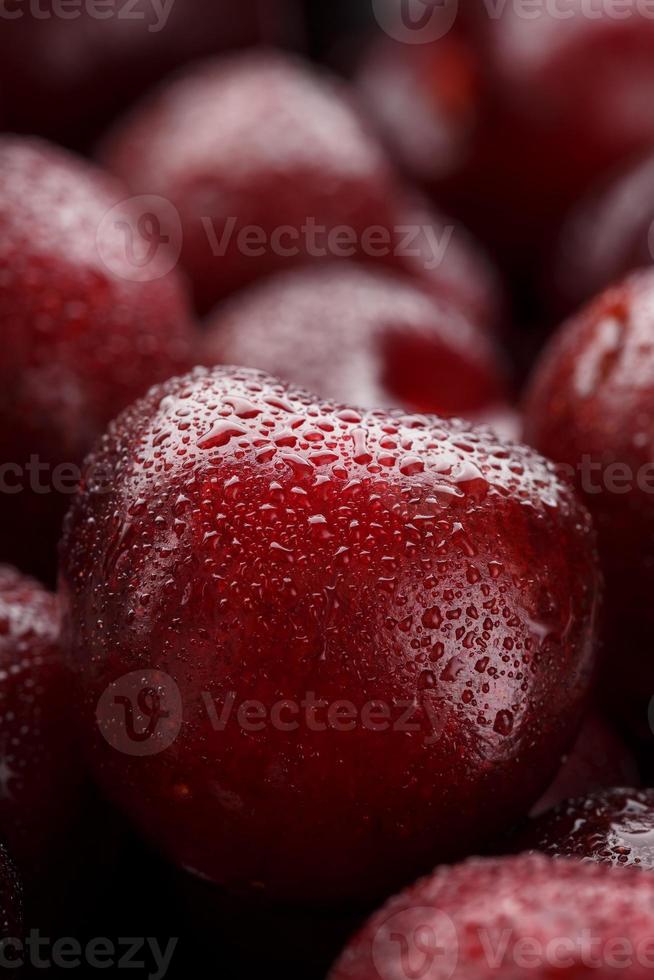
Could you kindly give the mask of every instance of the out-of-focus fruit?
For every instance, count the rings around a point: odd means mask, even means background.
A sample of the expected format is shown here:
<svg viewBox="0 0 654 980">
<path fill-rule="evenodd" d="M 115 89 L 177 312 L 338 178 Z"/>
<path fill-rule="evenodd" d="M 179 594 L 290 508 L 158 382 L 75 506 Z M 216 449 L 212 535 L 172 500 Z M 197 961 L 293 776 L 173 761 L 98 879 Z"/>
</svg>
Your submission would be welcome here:
<svg viewBox="0 0 654 980">
<path fill-rule="evenodd" d="M 188 368 L 195 336 L 184 286 L 173 270 L 174 260 L 155 235 L 146 201 L 132 214 L 123 188 L 87 164 L 50 145 L 17 137 L 0 138 L 0 327 L 4 352 L 0 364 L 0 558 L 45 575 L 56 565 L 55 551 L 62 515 L 78 483 L 81 459 L 112 417 L 154 383 Z"/>
<path fill-rule="evenodd" d="M 612 868 L 570 860 L 554 860 L 540 855 L 485 860 L 473 859 L 458 866 L 439 869 L 387 903 L 351 942 L 331 972 L 329 980 L 401 980 L 416 975 L 429 976 L 430 980 L 511 980 L 594 977 L 648 980 L 654 961 L 652 938 L 654 927 L 654 877 L 629 869 Z"/>
<path fill-rule="evenodd" d="M 205 336 L 203 359 L 205 364 L 233 364 L 259 368 L 333 401 L 369 408 L 395 407 L 450 416 L 469 416 L 496 410 L 506 402 L 507 389 L 501 359 L 491 339 L 459 311 L 410 281 L 387 273 L 380 273 L 352 264 L 336 264 L 278 274 L 252 288 L 218 309 Z"/>
<path fill-rule="evenodd" d="M 112 424 L 89 461 L 106 479 L 88 480 L 66 519 L 61 579 L 72 656 L 85 694 L 81 708 L 95 771 L 105 790 L 174 861 L 234 892 L 293 902 L 341 902 L 378 896 L 438 860 L 467 853 L 526 812 L 551 779 L 573 736 L 591 678 L 597 579 L 591 520 L 550 464 L 525 447 L 503 443 L 486 429 L 402 412 L 360 411 L 324 402 L 252 369 L 202 369 L 153 389 Z"/>
<path fill-rule="evenodd" d="M 118 125 L 105 144 L 104 157 L 110 169 L 123 178 L 135 193 L 156 194 L 171 202 L 180 214 L 183 230 L 182 260 L 194 287 L 197 306 L 204 311 L 225 296 L 270 272 L 306 262 L 357 254 L 365 257 L 378 243 L 378 234 L 393 225 L 394 177 L 383 152 L 352 105 L 342 85 L 281 54 L 254 53 L 208 62 L 165 86 Z"/>
<path fill-rule="evenodd" d="M 596 524 L 606 585 L 606 688 L 610 710 L 619 712 L 634 730 L 648 732 L 647 704 L 654 691 L 654 665 L 648 648 L 654 625 L 651 598 L 654 581 L 654 451 L 652 440 L 654 421 L 654 269 L 636 273 L 600 296 L 566 324 L 554 338 L 536 368 L 525 402 L 525 436 L 529 442 L 550 458 L 562 462 L 584 496 Z"/>
</svg>

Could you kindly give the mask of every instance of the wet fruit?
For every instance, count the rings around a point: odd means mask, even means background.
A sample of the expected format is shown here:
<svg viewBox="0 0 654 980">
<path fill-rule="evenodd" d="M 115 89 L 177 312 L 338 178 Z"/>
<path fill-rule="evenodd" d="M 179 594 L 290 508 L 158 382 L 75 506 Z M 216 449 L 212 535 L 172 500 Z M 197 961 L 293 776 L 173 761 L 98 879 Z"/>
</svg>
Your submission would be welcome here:
<svg viewBox="0 0 654 980">
<path fill-rule="evenodd" d="M 183 229 L 182 261 L 194 287 L 197 306 L 205 312 L 220 299 L 268 273 L 305 262 L 368 254 L 379 245 L 379 232 L 392 226 L 391 205 L 396 191 L 391 170 L 382 151 L 354 109 L 346 91 L 338 83 L 283 55 L 256 53 L 207 62 L 164 87 L 118 125 L 105 144 L 104 157 L 110 169 L 124 179 L 134 193 L 159 195 L 174 205 L 180 215 Z"/>
<path fill-rule="evenodd" d="M 0 140 L 0 322 L 4 354 L 0 364 L 0 558 L 46 575 L 55 566 L 55 547 L 63 513 L 79 480 L 79 463 L 109 420 L 153 383 L 189 367 L 194 337 L 186 294 L 166 250 L 148 239 L 138 240 L 138 229 L 150 227 L 147 213 L 130 215 L 123 189 L 111 179 L 52 145 L 5 135 Z"/>
<path fill-rule="evenodd" d="M 611 711 L 619 711 L 634 729 L 648 733 L 647 703 L 654 689 L 654 672 L 648 646 L 653 624 L 650 597 L 654 582 L 654 478 L 651 431 L 654 420 L 654 334 L 654 270 L 636 273 L 601 295 L 561 328 L 537 366 L 525 402 L 525 434 L 528 441 L 546 455 L 562 463 L 585 497 L 596 523 L 606 584 L 606 699 Z"/>
<path fill-rule="evenodd" d="M 496 410 L 507 400 L 507 387 L 499 353 L 485 332 L 451 306 L 410 281 L 388 273 L 380 273 L 352 264 L 338 263 L 311 270 L 304 269 L 272 277 L 220 307 L 210 322 L 203 349 L 204 364 L 235 364 L 260 368 L 334 401 L 365 407 L 401 407 L 409 410 L 468 416 Z"/>
<path fill-rule="evenodd" d="M 266 898 L 323 903 L 376 897 L 437 860 L 469 852 L 525 812 L 545 787 L 573 735 L 591 676 L 597 581 L 592 530 L 586 513 L 548 463 L 524 447 L 503 443 L 482 427 L 399 412 L 363 412 L 321 401 L 255 370 L 215 368 L 159 385 L 115 421 L 88 461 L 91 473 L 67 518 L 60 579 L 72 656 L 85 694 L 80 708 L 97 777 L 106 791 L 174 861 L 232 891 Z"/>
<path fill-rule="evenodd" d="M 621 977 L 625 980 L 647 980 L 653 967 L 652 934 L 654 927 L 654 877 L 629 869 L 619 869 L 534 855 L 488 860 L 473 859 L 454 867 L 441 869 L 388 902 L 353 939 L 329 975 L 331 980 L 373 980 L 426 975 L 432 980 L 492 980 L 523 980 L 528 976 L 538 980 L 550 980 L 554 977 Z"/>
</svg>

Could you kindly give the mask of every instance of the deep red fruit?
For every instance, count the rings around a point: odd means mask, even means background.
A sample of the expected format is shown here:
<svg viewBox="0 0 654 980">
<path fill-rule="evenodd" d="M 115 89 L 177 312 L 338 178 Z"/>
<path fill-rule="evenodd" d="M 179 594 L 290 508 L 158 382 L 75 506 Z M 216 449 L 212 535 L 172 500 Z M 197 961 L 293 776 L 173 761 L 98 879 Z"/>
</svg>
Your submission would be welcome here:
<svg viewBox="0 0 654 980">
<path fill-rule="evenodd" d="M 607 691 L 612 709 L 621 711 L 633 728 L 647 730 L 647 702 L 654 691 L 654 664 L 648 650 L 654 622 L 651 599 L 654 582 L 654 464 L 651 434 L 654 418 L 654 270 L 637 273 L 607 291 L 566 324 L 550 344 L 536 370 L 525 402 L 525 432 L 527 440 L 548 456 L 567 465 L 595 518 L 607 588 L 606 598 L 607 628 Z"/>
<path fill-rule="evenodd" d="M 590 796 L 568 800 L 531 823 L 519 840 L 520 849 L 533 849 L 555 857 L 573 857 L 616 866 L 632 866 L 647 870 L 654 870 L 654 790 L 608 789 Z"/>
<path fill-rule="evenodd" d="M 133 102 L 146 88 L 189 59 L 260 41 L 282 40 L 288 32 L 290 19 L 287 0 L 240 0 L 237 6 L 227 0 L 187 0 L 157 5 L 148 0 L 103 0 L 100 11 L 82 3 L 62 16 L 55 0 L 39 0 L 39 6 L 16 3 L 13 17 L 3 16 L 0 38 L 0 97 L 5 94 L 10 129 L 31 132 L 77 144 L 99 132 L 113 114 Z"/>
<path fill-rule="evenodd" d="M 75 468 L 109 420 L 150 385 L 189 367 L 194 337 L 186 295 L 164 248 L 138 238 L 139 222 L 148 220 L 146 213 L 135 215 L 136 243 L 128 226 L 128 208 L 109 213 L 126 195 L 118 184 L 84 163 L 51 146 L 17 137 L 0 138 L 0 326 L 3 348 L 0 371 L 0 557 L 42 572 L 52 565 L 61 516 L 77 484 Z"/>
<path fill-rule="evenodd" d="M 367 131 L 339 84 L 282 55 L 257 53 L 208 62 L 165 87 L 118 126 L 105 148 L 106 163 L 138 193 L 158 194 L 170 201 L 180 213 L 184 236 L 182 258 L 193 284 L 198 307 L 206 311 L 219 299 L 267 273 L 308 261 L 370 251 L 379 245 L 374 231 L 391 227 L 391 202 L 395 192 L 391 171 L 379 146 Z"/>
<path fill-rule="evenodd" d="M 72 652 L 87 697 L 82 705 L 97 776 L 109 793 L 174 861 L 234 891 L 301 902 L 375 897 L 437 860 L 468 852 L 526 811 L 546 785 L 573 734 L 591 671 L 597 579 L 590 520 L 549 464 L 524 447 L 501 443 L 486 429 L 397 412 L 362 412 L 317 400 L 259 372 L 242 369 L 199 370 L 154 389 L 113 424 L 90 460 L 107 479 L 90 479 L 69 513 L 62 552 L 62 585 Z M 124 712 L 146 729 L 144 757 Z"/>
<path fill-rule="evenodd" d="M 557 977 L 638 980 L 649 978 L 654 964 L 654 877 L 629 869 L 617 869 L 536 855 L 488 860 L 473 859 L 453 868 L 442 868 L 389 901 L 353 939 L 330 974 L 330 980 L 403 980 L 422 976 L 434 980 L 526 980 L 552 980 Z"/>
<path fill-rule="evenodd" d="M 652 263 L 654 256 L 654 156 L 648 155 L 616 177 L 606 186 L 582 201 L 573 211 L 563 229 L 554 259 L 553 284 L 557 305 L 568 312 L 635 269 Z"/>
<path fill-rule="evenodd" d="M 205 337 L 204 360 L 206 364 L 236 364 L 259 368 L 334 401 L 364 407 L 400 407 L 408 410 L 468 416 L 492 410 L 505 401 L 507 393 L 499 354 L 485 333 L 455 309 L 408 280 L 344 263 L 278 274 L 219 308 Z"/>
<path fill-rule="evenodd" d="M 585 721 L 577 738 L 552 785 L 532 810 L 532 816 L 538 816 L 564 801 L 614 786 L 633 786 L 639 784 L 640 778 L 636 762 L 624 741 L 612 725 L 595 710 Z"/>
<path fill-rule="evenodd" d="M 400 200 L 396 210 L 394 239 L 397 245 L 394 266 L 416 279 L 440 299 L 446 299 L 479 324 L 506 333 L 506 317 L 504 291 L 498 274 L 484 251 L 461 223 L 430 207 L 427 201 L 418 195 L 413 195 L 407 200 Z"/>
<path fill-rule="evenodd" d="M 60 614 L 57 599 L 35 582 L 7 566 L 0 565 L 0 838 L 8 844 L 26 885 L 31 912 L 48 904 L 60 904 L 79 864 L 87 791 L 75 728 L 70 673 L 65 667 L 60 638 Z"/>
</svg>

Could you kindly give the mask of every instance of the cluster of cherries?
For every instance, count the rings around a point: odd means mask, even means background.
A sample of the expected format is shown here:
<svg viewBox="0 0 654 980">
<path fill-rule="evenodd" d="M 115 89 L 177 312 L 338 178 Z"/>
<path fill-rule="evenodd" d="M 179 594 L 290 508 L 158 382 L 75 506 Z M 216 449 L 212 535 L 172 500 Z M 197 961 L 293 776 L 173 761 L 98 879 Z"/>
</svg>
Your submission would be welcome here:
<svg viewBox="0 0 654 980">
<path fill-rule="evenodd" d="M 97 789 L 167 861 L 202 886 L 205 918 L 224 903 L 256 907 L 276 923 L 288 912 L 357 919 L 431 869 L 369 920 L 333 966 L 331 980 L 524 978 L 520 943 L 569 939 L 573 965 L 531 964 L 533 980 L 586 976 L 581 934 L 642 950 L 654 937 L 654 790 L 644 788 L 654 680 L 654 283 L 649 225 L 654 215 L 654 19 L 586 18 L 581 2 L 572 19 L 521 18 L 511 4 L 499 18 L 472 4 L 444 39 L 420 46 L 382 38 L 368 47 L 350 84 L 280 49 L 230 51 L 166 75 L 181 60 L 209 53 L 206 16 L 231 23 L 223 5 L 187 0 L 161 35 L 144 33 L 149 50 L 129 49 L 115 24 L 17 21 L 0 39 L 0 117 L 13 132 L 0 135 L 0 826 L 0 927 L 14 937 L 76 888 L 108 820 Z M 528 291 L 542 326 L 570 313 L 534 364 L 524 394 L 516 400 L 510 355 L 520 333 L 503 277 Z M 162 82 L 104 131 L 91 157 L 70 150 L 90 109 L 102 120 L 164 74 Z M 350 249 L 347 258 L 308 241 L 308 225 Z M 644 980 L 654 967 L 633 956 L 618 975 Z M 483 936 L 509 935 L 500 962 L 489 957 Z M 306 962 L 278 927 L 276 956 Z M 54 31 L 65 35 L 69 73 L 55 60 Z M 605 980 L 618 969 L 600 962 L 591 974 Z"/>
</svg>

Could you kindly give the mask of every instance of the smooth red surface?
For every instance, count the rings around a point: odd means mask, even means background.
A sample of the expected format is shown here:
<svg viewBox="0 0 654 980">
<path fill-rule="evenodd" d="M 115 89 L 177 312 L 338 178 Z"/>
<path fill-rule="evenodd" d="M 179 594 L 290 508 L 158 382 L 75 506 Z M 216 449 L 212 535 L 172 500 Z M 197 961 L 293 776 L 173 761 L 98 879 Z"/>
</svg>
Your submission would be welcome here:
<svg viewBox="0 0 654 980">
<path fill-rule="evenodd" d="M 525 402 L 525 434 L 528 441 L 549 457 L 567 464 L 568 474 L 576 480 L 593 515 L 598 533 L 601 559 L 606 579 L 606 690 L 610 709 L 619 711 L 634 729 L 648 733 L 647 704 L 654 688 L 654 666 L 648 649 L 654 623 L 651 598 L 654 585 L 654 509 L 651 435 L 654 412 L 654 269 L 634 274 L 614 288 L 609 289 L 561 328 L 537 365 Z"/>
<path fill-rule="evenodd" d="M 125 249 L 124 233 L 116 223 L 102 223 L 111 208 L 126 197 L 123 187 L 88 164 L 48 144 L 17 137 L 0 137 L 0 327 L 4 352 L 0 362 L 0 456 L 3 490 L 0 500 L 0 558 L 44 574 L 52 567 L 61 518 L 75 487 L 75 468 L 111 418 L 152 384 L 188 368 L 195 337 L 184 285 L 174 271 L 157 278 L 166 261 L 162 250 L 142 270 L 153 276 L 152 281 L 132 282 L 134 271 Z M 32 477 L 26 470 L 34 456 L 43 469 Z M 104 255 L 111 254 L 111 268 L 104 264 L 97 242 L 104 244 Z M 69 465 L 65 474 L 54 469 L 61 464 Z"/>
<path fill-rule="evenodd" d="M 654 790 L 644 790 L 618 788 L 608 789 L 586 797 L 570 799 L 532 823 L 520 838 L 518 846 L 522 849 L 533 849 L 555 857 L 573 857 L 614 866 L 636 867 L 648 871 L 654 870 Z"/>
<path fill-rule="evenodd" d="M 593 665 L 593 629 L 598 586 L 592 530 L 586 513 L 549 465 L 529 449 L 501 442 L 488 430 L 422 416 L 355 410 L 321 402 L 260 372 L 221 368 L 196 372 L 154 389 L 113 424 L 89 462 L 109 467 L 107 480 L 90 478 L 67 518 L 60 576 L 72 655 L 85 692 L 83 711 L 94 770 L 104 788 L 172 860 L 234 891 L 293 901 L 329 902 L 377 897 L 439 860 L 469 852 L 527 811 L 549 780 L 574 735 Z M 107 745 L 95 722 L 96 704 L 108 685 L 129 672 L 145 672 L 167 711 L 166 672 L 179 687 L 184 721 L 176 741 L 159 754 L 140 758 Z M 254 698 L 269 712 L 281 700 L 349 701 L 355 707 L 354 729 L 340 732 L 318 712 L 319 731 L 303 709 L 292 732 L 268 721 L 257 731 L 248 730 L 234 713 L 220 731 L 211 726 L 202 692 L 220 714 L 232 691 L 233 705 Z M 124 709 L 104 703 L 105 731 L 120 733 Z M 152 746 L 174 733 L 180 712 L 170 711 Z M 385 704 L 386 721 L 369 720 L 366 704 Z M 409 705 L 412 731 L 405 731 L 397 707 Z"/>
<path fill-rule="evenodd" d="M 156 6 L 148 0 L 110 0 L 101 4 L 60 5 L 51 0 L 39 0 L 39 4 L 7 4 L 0 34 L 0 96 L 7 104 L 8 128 L 38 134 L 79 145 L 100 132 L 109 119 L 129 105 L 150 86 L 191 59 L 262 41 L 283 41 L 291 33 L 292 19 L 287 0 L 242 0 L 236 5 L 225 0 L 183 0 Z"/>
<path fill-rule="evenodd" d="M 640 783 L 638 767 L 632 753 L 614 726 L 597 711 L 593 711 L 584 722 L 575 744 L 571 749 L 553 783 L 532 811 L 532 816 L 538 816 L 564 801 L 614 786 L 634 786 Z"/>
<path fill-rule="evenodd" d="M 208 323 L 202 355 L 204 364 L 234 364 L 260 368 L 329 399 L 366 408 L 395 407 L 444 415 L 474 415 L 497 408 L 506 402 L 508 390 L 502 357 L 487 333 L 452 306 L 406 278 L 362 268 L 354 264 L 338 263 L 314 269 L 282 273 L 263 281 L 219 308 Z"/>
<path fill-rule="evenodd" d="M 441 869 L 388 902 L 352 941 L 331 972 L 329 980 L 404 980 L 415 971 L 434 980 L 486 980 L 490 978 L 505 980 L 551 980 L 555 977 L 638 980 L 651 977 L 651 939 L 654 926 L 654 877 L 629 869 L 616 869 L 569 860 L 552 860 L 541 855 L 486 860 L 472 859 L 459 866 Z M 633 965 L 623 966 L 630 955 Z"/>
<path fill-rule="evenodd" d="M 183 263 L 193 283 L 197 305 L 203 311 L 228 294 L 273 271 L 335 256 L 326 232 L 341 228 L 354 233 L 356 245 L 341 240 L 337 248 L 365 249 L 367 230 L 392 226 L 392 201 L 396 191 L 391 169 L 380 147 L 355 109 L 344 86 L 295 59 L 276 53 L 253 53 L 206 62 L 162 88 L 117 126 L 104 145 L 104 160 L 137 193 L 155 193 L 172 202 L 180 213 L 184 234 Z"/>
</svg>

